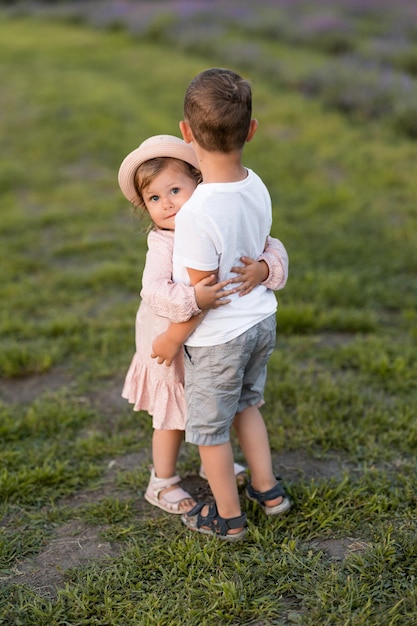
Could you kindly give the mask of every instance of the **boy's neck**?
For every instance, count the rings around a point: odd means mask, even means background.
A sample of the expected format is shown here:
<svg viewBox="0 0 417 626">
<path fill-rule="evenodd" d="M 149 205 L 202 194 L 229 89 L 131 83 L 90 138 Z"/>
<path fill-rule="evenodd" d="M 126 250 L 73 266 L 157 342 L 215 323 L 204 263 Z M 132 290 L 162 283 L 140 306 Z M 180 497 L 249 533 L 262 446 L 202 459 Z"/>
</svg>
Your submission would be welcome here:
<svg viewBox="0 0 417 626">
<path fill-rule="evenodd" d="M 226 154 L 217 152 L 208 152 L 197 148 L 196 153 L 198 158 L 203 180 L 203 183 L 227 183 L 238 182 L 245 179 L 248 175 L 247 170 L 242 164 L 241 160 L 242 156 L 242 152 L 238 151 Z"/>
</svg>

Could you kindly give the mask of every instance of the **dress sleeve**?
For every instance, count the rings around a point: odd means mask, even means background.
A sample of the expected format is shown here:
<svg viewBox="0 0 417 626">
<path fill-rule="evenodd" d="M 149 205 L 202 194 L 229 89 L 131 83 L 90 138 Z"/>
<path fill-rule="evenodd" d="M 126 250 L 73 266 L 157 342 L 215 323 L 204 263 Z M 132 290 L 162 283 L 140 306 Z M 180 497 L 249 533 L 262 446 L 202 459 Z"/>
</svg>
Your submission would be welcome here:
<svg viewBox="0 0 417 626">
<path fill-rule="evenodd" d="M 167 318 L 172 322 L 178 323 L 186 321 L 195 315 L 201 312 L 197 305 L 193 286 L 172 282 L 172 258 L 174 237 L 172 233 L 154 230 L 148 234 L 148 248 L 144 270 L 143 269 L 141 297 L 153 310 L 157 315 Z"/>
<path fill-rule="evenodd" d="M 282 242 L 278 239 L 269 236 L 268 235 L 264 252 L 258 257 L 258 261 L 263 260 L 267 263 L 269 270 L 269 274 L 267 279 L 262 284 L 268 288 L 274 290 L 283 289 L 287 281 L 288 275 L 289 260 L 287 252 Z"/>
</svg>

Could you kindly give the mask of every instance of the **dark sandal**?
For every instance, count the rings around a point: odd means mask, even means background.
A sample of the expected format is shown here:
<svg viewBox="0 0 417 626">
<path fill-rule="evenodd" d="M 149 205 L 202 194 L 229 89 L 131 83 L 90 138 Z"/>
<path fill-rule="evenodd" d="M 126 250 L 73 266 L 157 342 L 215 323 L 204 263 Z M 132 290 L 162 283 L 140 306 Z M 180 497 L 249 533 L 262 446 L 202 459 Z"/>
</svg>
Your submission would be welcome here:
<svg viewBox="0 0 417 626">
<path fill-rule="evenodd" d="M 208 535 L 216 536 L 218 538 L 225 541 L 233 542 L 241 540 L 245 536 L 247 523 L 246 513 L 234 518 L 223 518 L 218 514 L 217 507 L 215 502 L 210 503 L 208 512 L 206 516 L 202 515 L 201 512 L 206 503 L 201 502 L 186 513 L 182 515 L 181 520 L 189 529 Z M 240 528 L 243 527 L 241 531 L 235 534 L 228 534 L 228 530 L 233 529 Z"/>
<path fill-rule="evenodd" d="M 268 491 L 262 492 L 257 491 L 253 488 L 251 483 L 249 483 L 246 488 L 246 497 L 250 500 L 258 503 L 264 511 L 266 515 L 278 515 L 284 513 L 291 507 L 291 503 L 287 497 L 284 488 L 278 483 Z M 276 498 L 282 497 L 282 500 L 279 504 L 272 506 L 267 505 L 265 501 L 277 499 Z"/>
</svg>

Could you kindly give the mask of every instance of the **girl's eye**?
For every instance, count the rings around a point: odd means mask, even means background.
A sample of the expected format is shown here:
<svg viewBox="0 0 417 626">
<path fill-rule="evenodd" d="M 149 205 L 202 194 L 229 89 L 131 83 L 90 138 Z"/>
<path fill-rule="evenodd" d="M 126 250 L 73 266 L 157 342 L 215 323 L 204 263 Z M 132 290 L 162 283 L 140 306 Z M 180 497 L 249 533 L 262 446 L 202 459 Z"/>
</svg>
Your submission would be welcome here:
<svg viewBox="0 0 417 626">
<path fill-rule="evenodd" d="M 179 193 L 180 189 L 179 191 L 179 188 L 175 187 L 177 188 L 173 188 L 172 191 L 172 192 L 174 195 Z"/>
<path fill-rule="evenodd" d="M 150 197 L 150 201 L 153 202 L 157 202 L 159 200 L 159 196 L 155 195 L 154 195 Z"/>
</svg>

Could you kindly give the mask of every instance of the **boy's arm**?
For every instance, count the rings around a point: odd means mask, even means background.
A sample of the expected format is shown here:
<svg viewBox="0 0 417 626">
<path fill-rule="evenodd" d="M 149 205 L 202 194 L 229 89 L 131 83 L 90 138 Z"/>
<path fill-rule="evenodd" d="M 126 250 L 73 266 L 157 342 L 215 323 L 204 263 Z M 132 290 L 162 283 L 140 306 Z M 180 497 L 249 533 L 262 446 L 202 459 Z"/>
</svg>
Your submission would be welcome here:
<svg viewBox="0 0 417 626">
<path fill-rule="evenodd" d="M 156 358 L 158 364 L 165 364 L 169 366 L 186 340 L 189 336 L 201 322 L 205 314 L 203 312 L 182 323 L 171 323 L 166 331 L 158 336 L 154 341 L 152 345 L 152 352 L 151 357 Z M 204 272 L 188 268 L 187 269 L 190 276 L 191 284 L 193 285 L 208 277 L 212 276 L 214 272 Z"/>
</svg>

